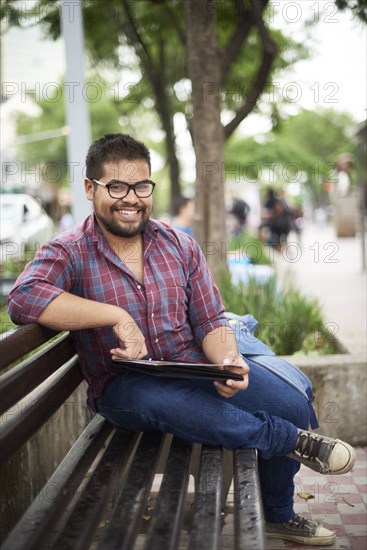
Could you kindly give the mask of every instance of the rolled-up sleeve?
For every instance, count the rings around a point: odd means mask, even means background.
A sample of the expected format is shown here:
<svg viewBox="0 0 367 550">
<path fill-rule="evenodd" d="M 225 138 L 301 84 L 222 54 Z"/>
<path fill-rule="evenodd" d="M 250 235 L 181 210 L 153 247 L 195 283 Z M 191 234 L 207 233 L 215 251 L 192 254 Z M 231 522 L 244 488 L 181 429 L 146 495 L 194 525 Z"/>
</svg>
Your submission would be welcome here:
<svg viewBox="0 0 367 550">
<path fill-rule="evenodd" d="M 9 314 L 12 321 L 17 324 L 27 324 L 36 322 L 47 306 L 58 296 L 65 291 L 69 291 L 72 285 L 72 272 L 73 256 L 68 248 L 64 247 L 61 243 L 53 242 L 42 247 L 36 255 L 33 261 L 28 264 L 23 272 L 18 278 L 8 297 L 7 304 Z"/>
</svg>

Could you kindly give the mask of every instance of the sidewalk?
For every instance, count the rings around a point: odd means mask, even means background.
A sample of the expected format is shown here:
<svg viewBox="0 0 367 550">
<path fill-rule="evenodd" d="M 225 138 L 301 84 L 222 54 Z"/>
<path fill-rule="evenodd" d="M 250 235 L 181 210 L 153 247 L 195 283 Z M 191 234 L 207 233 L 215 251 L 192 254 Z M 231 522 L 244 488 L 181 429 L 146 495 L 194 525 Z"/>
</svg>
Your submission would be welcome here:
<svg viewBox="0 0 367 550">
<path fill-rule="evenodd" d="M 366 271 L 362 271 L 362 247 L 360 238 L 337 238 L 333 226 L 319 227 L 308 223 L 303 232 L 301 246 L 288 244 L 288 250 L 276 262 L 276 267 L 285 282 L 290 280 L 307 296 L 317 298 L 322 307 L 325 322 L 329 328 L 335 329 L 334 334 L 349 354 L 366 356 L 366 337 L 367 333 L 366 314 L 367 309 L 366 296 Z M 335 544 L 326 548 L 330 549 L 363 550 L 367 549 L 367 515 L 366 511 L 367 495 L 367 453 L 365 448 L 357 448 L 357 463 L 352 472 L 342 476 L 322 476 L 303 466 L 295 479 L 296 484 L 295 511 L 309 519 L 318 520 L 331 529 L 335 530 L 338 538 Z M 280 550 L 291 548 L 302 550 L 311 547 L 281 540 L 268 540 L 266 550 Z M 306 500 L 296 495 L 300 493 L 308 493 L 314 497 Z M 291 234 L 289 242 L 297 243 Z M 222 549 L 231 547 L 225 544 Z"/>
<path fill-rule="evenodd" d="M 334 227 L 330 226 L 321 227 L 308 223 L 303 231 L 301 246 L 297 244 L 293 234 L 290 235 L 289 242 L 286 249 L 275 261 L 276 269 L 280 271 L 282 277 L 286 282 L 289 277 L 306 296 L 317 298 L 322 306 L 325 322 L 349 353 L 366 356 L 366 336 L 367 332 L 366 313 L 367 308 L 366 295 L 366 271 L 362 272 L 362 248 L 360 238 L 336 238 Z"/>
<path fill-rule="evenodd" d="M 357 463 L 351 472 L 342 476 L 323 476 L 302 465 L 299 473 L 295 479 L 296 486 L 295 493 L 295 512 L 309 519 L 318 520 L 326 527 L 336 531 L 337 537 L 335 544 L 325 547 L 331 550 L 366 550 L 367 546 L 366 526 L 367 520 L 366 511 L 367 493 L 366 482 L 367 454 L 366 449 L 358 448 L 357 453 Z M 222 541 L 221 550 L 229 550 L 234 548 L 233 514 L 229 513 L 225 518 L 225 525 L 222 532 Z M 268 539 L 265 550 L 283 550 L 291 548 L 298 550 L 308 550 L 312 547 L 278 539 Z M 230 492 L 228 500 L 229 508 L 233 502 L 233 493 Z M 308 492 L 311 497 L 306 500 L 297 495 L 307 496 L 304 494 Z"/>
</svg>

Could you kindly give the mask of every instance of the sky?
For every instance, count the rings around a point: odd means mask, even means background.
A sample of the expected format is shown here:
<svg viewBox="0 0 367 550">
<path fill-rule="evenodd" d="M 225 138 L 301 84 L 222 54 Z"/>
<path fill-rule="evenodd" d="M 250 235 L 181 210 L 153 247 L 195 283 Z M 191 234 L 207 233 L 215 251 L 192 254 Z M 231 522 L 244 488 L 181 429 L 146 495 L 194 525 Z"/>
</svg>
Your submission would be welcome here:
<svg viewBox="0 0 367 550">
<path fill-rule="evenodd" d="M 268 24 L 280 28 L 295 38 L 302 37 L 301 29 L 306 19 L 316 23 L 310 30 L 312 55 L 309 59 L 297 63 L 281 77 L 275 79 L 274 88 L 290 101 L 290 113 L 300 108 L 314 109 L 318 107 L 329 107 L 348 112 L 359 122 L 366 120 L 367 74 L 367 27 L 353 19 L 349 12 L 339 12 L 332 1 L 300 0 L 296 1 L 280 0 L 271 0 L 271 7 Z M 2 135 L 3 146 L 11 143 L 14 139 L 14 128 L 11 122 L 11 115 L 16 110 L 35 112 L 29 99 L 25 97 L 25 91 L 33 89 L 42 93 L 52 89 L 52 83 L 59 82 L 65 71 L 65 60 L 63 40 L 54 41 L 43 39 L 39 29 L 35 27 L 24 30 L 11 29 L 2 37 L 2 91 L 7 93 L 9 99 L 2 107 L 3 128 Z M 267 130 L 268 122 L 254 115 L 249 117 L 244 126 L 244 133 L 251 135 L 255 132 Z M 219 6 L 225 6 L 224 0 L 219 0 Z"/>
<path fill-rule="evenodd" d="M 298 38 L 299 34 L 299 29 L 305 19 L 310 19 L 316 23 L 314 27 L 310 28 L 310 43 L 311 55 L 309 59 L 298 62 L 282 81 L 284 83 L 293 79 L 298 85 L 293 92 L 293 97 L 301 96 L 299 101 L 303 107 L 311 109 L 318 105 L 323 105 L 350 112 L 359 121 L 366 119 L 367 95 L 367 26 L 356 20 L 349 11 L 344 12 L 338 11 L 334 3 L 330 1 L 315 1 L 304 0 L 296 2 L 289 2 L 285 0 L 276 2 L 279 6 L 279 13 L 274 22 L 276 26 Z"/>
</svg>

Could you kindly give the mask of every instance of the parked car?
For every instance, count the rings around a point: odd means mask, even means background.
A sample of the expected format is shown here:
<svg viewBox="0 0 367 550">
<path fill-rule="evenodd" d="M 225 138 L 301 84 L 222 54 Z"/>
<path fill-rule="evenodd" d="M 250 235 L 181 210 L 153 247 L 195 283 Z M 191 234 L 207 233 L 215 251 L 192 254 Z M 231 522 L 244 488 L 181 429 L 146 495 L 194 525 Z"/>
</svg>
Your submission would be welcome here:
<svg viewBox="0 0 367 550">
<path fill-rule="evenodd" d="M 55 232 L 55 226 L 51 218 L 34 198 L 26 194 L 0 194 L 0 261 L 5 262 L 10 259 L 26 259 L 26 251 L 35 252 L 43 244 L 54 236 Z"/>
</svg>

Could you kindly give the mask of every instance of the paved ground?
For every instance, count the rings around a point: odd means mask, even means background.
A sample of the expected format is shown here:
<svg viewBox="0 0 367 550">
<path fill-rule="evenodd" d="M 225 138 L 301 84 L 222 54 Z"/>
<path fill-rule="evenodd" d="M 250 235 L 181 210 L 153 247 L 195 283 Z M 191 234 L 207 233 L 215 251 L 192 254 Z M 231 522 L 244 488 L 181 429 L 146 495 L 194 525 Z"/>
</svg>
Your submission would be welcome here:
<svg viewBox="0 0 367 550">
<path fill-rule="evenodd" d="M 366 315 L 367 311 L 366 298 L 366 271 L 363 270 L 361 238 L 337 238 L 333 226 L 318 227 L 310 224 L 305 227 L 302 237 L 301 245 L 289 245 L 282 257 L 277 259 L 277 266 L 285 279 L 290 278 L 306 295 L 318 298 L 323 309 L 325 322 L 336 329 L 336 336 L 349 353 L 366 356 Z M 335 530 L 338 536 L 336 544 L 327 548 L 334 549 L 367 550 L 367 519 L 366 508 L 367 474 L 366 449 L 358 448 L 357 453 L 357 462 L 352 472 L 342 476 L 321 476 L 303 466 L 296 480 L 296 493 L 307 492 L 315 497 L 306 501 L 296 496 L 296 512 L 303 514 L 308 518 L 322 521 L 325 525 Z M 306 547 L 294 543 L 274 540 L 268 543 L 267 549 L 277 550 L 294 547 L 301 550 Z M 227 544 L 222 548 L 231 548 Z M 296 242 L 291 236 L 290 241 Z"/>
<path fill-rule="evenodd" d="M 367 331 L 366 314 L 367 310 L 366 299 L 366 272 L 362 268 L 362 248 L 360 235 L 354 238 L 337 238 L 333 226 L 318 227 L 307 223 L 302 236 L 301 245 L 297 244 L 293 234 L 290 235 L 290 241 L 283 253 L 276 258 L 276 265 L 285 280 L 291 279 L 305 295 L 318 298 L 323 309 L 325 322 L 350 353 L 366 355 L 366 339 Z"/>
<path fill-rule="evenodd" d="M 357 462 L 352 472 L 341 476 L 323 476 L 303 466 L 295 479 L 296 484 L 295 499 L 295 511 L 309 519 L 321 521 L 323 525 L 336 531 L 337 540 L 334 545 L 326 547 L 332 550 L 340 549 L 355 550 L 366 550 L 367 546 L 366 526 L 367 520 L 366 512 L 367 492 L 366 482 L 367 454 L 366 449 L 357 449 Z M 225 519 L 226 524 L 223 530 L 222 543 L 222 550 L 234 549 L 233 520 L 233 514 L 228 514 Z M 310 547 L 287 541 L 281 540 L 269 539 L 265 550 L 282 550 L 290 548 L 305 550 Z M 313 497 L 306 500 L 297 495 L 307 493 Z M 230 492 L 228 502 L 233 502 L 233 493 Z"/>
</svg>

